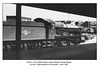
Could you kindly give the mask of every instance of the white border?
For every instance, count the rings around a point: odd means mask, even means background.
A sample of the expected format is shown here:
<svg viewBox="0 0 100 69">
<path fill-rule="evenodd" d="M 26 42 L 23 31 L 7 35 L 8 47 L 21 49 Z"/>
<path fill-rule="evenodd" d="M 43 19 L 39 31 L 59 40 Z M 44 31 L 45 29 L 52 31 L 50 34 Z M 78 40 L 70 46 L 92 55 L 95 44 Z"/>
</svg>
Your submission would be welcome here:
<svg viewBox="0 0 100 69">
<path fill-rule="evenodd" d="M 97 15 L 98 13 L 97 18 L 97 27 L 98 25 L 97 29 L 98 29 L 97 35 L 98 39 L 97 37 L 97 44 L 98 42 L 97 47 L 98 45 L 97 50 L 98 53 L 96 54 L 98 55 L 97 60 L 70 60 L 73 62 L 67 66 L 31 66 L 25 62 L 27 62 L 27 60 L 2 60 L 2 35 L 0 35 L 1 40 L 0 43 L 0 58 L 1 56 L 0 61 L 0 69 L 43 69 L 41 68 L 46 69 L 54 69 L 52 68 L 57 69 L 100 69 L 100 65 L 99 67 L 100 63 L 100 49 L 99 51 L 100 47 L 99 44 L 100 46 L 99 40 L 100 36 L 98 35 L 100 35 L 99 31 L 100 29 L 99 24 L 100 26 L 100 18 L 99 20 L 100 16 L 100 11 L 99 7 L 100 9 L 100 4 L 99 0 L 67 0 L 69 1 L 63 0 L 52 0 L 54 1 L 48 0 L 2 0 L 2 2 L 0 1 L 1 4 L 0 5 L 1 8 L 0 9 L 2 10 L 2 3 L 46 3 L 44 2 L 49 3 L 97 3 L 97 13 L 98 11 Z M 1 27 L 0 31 L 2 34 L 2 12 L 1 10 L 0 13 L 0 24 L 1 22 L 0 29 Z"/>
</svg>

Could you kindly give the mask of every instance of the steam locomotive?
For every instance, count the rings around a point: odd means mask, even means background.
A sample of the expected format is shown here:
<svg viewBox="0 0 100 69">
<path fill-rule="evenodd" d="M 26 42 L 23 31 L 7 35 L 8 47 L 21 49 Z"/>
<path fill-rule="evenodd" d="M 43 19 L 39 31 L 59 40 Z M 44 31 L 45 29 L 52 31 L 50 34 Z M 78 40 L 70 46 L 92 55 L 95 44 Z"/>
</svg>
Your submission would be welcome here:
<svg viewBox="0 0 100 69">
<path fill-rule="evenodd" d="M 20 20 L 22 20 L 21 23 L 21 40 L 22 40 L 21 44 L 21 48 L 25 50 L 29 49 L 33 49 L 34 47 L 34 49 L 48 47 L 53 47 L 64 46 L 68 46 L 78 44 L 82 42 L 83 41 L 85 41 L 81 38 L 84 36 L 81 35 L 82 29 L 77 26 L 71 24 L 67 22 L 61 21 L 54 21 L 49 19 L 37 18 L 33 20 L 35 21 L 31 21 L 31 19 L 29 18 L 25 18 L 25 17 Z M 7 16 L 7 20 L 4 22 L 3 23 L 3 46 L 4 50 L 7 50 L 15 47 L 16 45 L 15 46 L 16 34 L 16 22 L 15 18 L 17 17 L 14 16 Z"/>
</svg>

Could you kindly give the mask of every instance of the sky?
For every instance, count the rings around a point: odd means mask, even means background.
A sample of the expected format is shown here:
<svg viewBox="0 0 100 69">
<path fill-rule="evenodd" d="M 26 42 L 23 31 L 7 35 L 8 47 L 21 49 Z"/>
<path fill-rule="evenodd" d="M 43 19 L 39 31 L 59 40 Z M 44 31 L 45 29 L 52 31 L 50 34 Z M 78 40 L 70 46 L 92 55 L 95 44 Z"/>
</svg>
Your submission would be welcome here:
<svg viewBox="0 0 100 69">
<path fill-rule="evenodd" d="M 22 10 L 21 15 L 23 17 L 27 17 L 32 18 L 33 21 L 34 19 L 40 17 L 41 18 L 45 18 L 50 19 L 55 21 L 62 20 L 70 20 L 83 21 L 96 21 L 96 18 L 93 18 L 79 15 L 69 13 L 61 12 L 50 10 L 38 8 L 32 7 L 22 6 Z M 16 14 L 16 5 L 12 4 L 3 4 L 3 21 L 6 21 L 6 16 L 13 16 L 11 15 L 15 16 Z"/>
</svg>

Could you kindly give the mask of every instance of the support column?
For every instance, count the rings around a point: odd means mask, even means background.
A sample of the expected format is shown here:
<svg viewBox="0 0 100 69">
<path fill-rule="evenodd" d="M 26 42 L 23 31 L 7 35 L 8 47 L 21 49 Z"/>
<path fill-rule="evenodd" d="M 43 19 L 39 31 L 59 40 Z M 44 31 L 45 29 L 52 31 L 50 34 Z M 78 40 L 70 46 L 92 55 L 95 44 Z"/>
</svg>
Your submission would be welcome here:
<svg viewBox="0 0 100 69">
<path fill-rule="evenodd" d="M 16 4 L 16 50 L 15 48 L 16 55 L 16 59 L 18 59 L 16 60 L 21 59 L 21 54 L 20 56 L 21 52 L 21 5 L 20 4 Z"/>
</svg>

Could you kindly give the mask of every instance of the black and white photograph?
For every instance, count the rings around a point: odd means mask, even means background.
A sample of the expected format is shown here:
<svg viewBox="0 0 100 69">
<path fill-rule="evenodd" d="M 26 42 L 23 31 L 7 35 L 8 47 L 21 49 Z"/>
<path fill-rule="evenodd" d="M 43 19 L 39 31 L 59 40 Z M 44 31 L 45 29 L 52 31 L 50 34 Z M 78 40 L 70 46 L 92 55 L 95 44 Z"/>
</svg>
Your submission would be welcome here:
<svg viewBox="0 0 100 69">
<path fill-rule="evenodd" d="M 3 28 L 2 31 L 3 35 L 2 40 L 3 44 L 2 49 L 3 53 L 2 54 L 2 60 L 97 60 L 97 3 L 3 3 L 2 6 L 3 11 L 1 12 L 3 13 L 2 20 L 3 18 L 2 23 Z"/>
</svg>

